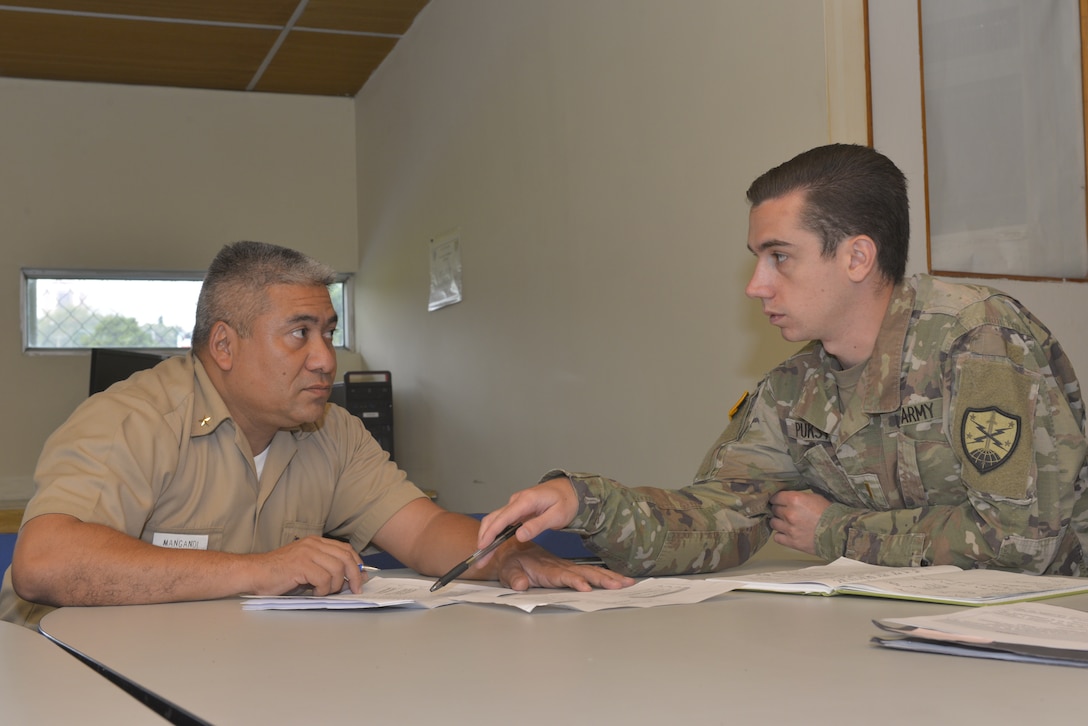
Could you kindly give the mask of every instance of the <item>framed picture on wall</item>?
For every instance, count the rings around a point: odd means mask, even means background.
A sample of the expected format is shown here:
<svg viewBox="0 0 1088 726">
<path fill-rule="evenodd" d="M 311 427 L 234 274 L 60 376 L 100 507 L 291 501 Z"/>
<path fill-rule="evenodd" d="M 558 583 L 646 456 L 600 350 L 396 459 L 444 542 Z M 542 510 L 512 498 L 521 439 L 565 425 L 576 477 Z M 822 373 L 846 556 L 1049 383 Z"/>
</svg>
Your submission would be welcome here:
<svg viewBox="0 0 1088 726">
<path fill-rule="evenodd" d="M 1088 216 L 1086 212 L 1085 141 L 1085 51 L 1082 36 L 1088 2 L 1075 0 L 920 0 L 929 270 L 936 274 L 956 276 L 1088 280 Z"/>
</svg>

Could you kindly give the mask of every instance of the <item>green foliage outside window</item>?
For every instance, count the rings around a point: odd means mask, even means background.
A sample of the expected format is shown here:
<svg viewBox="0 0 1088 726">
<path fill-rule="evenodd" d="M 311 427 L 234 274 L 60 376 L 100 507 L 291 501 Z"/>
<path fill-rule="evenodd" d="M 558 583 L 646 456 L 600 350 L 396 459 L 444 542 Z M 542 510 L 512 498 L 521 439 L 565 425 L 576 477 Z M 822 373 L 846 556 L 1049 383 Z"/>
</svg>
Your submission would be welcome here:
<svg viewBox="0 0 1088 726">
<path fill-rule="evenodd" d="M 189 347 L 201 275 L 194 273 L 192 277 L 159 279 L 151 278 L 145 273 L 133 273 L 127 276 L 97 277 L 52 271 L 24 270 L 25 305 L 24 346 L 25 350 L 78 350 L 101 347 L 172 350 Z M 336 347 L 346 347 L 346 329 L 351 306 L 347 304 L 348 276 L 330 286 L 330 295 L 340 323 L 333 340 Z"/>
</svg>

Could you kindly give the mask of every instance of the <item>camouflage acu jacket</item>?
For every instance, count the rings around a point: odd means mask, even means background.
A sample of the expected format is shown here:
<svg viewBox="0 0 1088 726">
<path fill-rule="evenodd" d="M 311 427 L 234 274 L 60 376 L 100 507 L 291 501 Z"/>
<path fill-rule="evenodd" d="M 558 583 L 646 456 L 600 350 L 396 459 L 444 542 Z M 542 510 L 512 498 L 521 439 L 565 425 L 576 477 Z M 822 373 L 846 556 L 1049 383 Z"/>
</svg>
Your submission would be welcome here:
<svg viewBox="0 0 1088 726">
<path fill-rule="evenodd" d="M 1081 496 L 1086 483 L 1085 417 L 1079 385 L 1069 360 L 1049 331 L 1015 300 L 990 288 L 946 283 L 925 275 L 904 281 L 893 296 L 873 352 L 850 399 L 841 403 L 833 372 L 838 364 L 814 341 L 770 372 L 743 404 L 704 461 L 694 482 L 683 489 L 627 488 L 600 476 L 553 471 L 546 478 L 569 474 L 581 498 L 580 512 L 568 528 L 586 534 L 586 544 L 615 569 L 635 575 L 715 571 L 741 564 L 770 538 L 768 498 L 781 489 L 808 489 L 833 501 L 817 526 L 817 554 L 829 560 L 843 555 L 870 563 L 897 566 L 948 564 L 1056 574 L 1088 574 L 1088 496 Z"/>
</svg>

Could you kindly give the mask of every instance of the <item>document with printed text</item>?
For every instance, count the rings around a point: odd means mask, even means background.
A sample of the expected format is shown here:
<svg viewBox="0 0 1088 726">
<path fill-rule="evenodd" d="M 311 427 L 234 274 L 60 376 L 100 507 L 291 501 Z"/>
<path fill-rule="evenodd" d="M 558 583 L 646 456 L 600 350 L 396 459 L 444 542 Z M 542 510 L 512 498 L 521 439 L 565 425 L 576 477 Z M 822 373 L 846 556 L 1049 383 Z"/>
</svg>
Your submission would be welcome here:
<svg viewBox="0 0 1088 726">
<path fill-rule="evenodd" d="M 537 589 L 494 597 L 481 591 L 458 597 L 459 602 L 490 603 L 515 607 L 531 613 L 535 608 L 548 606 L 588 612 L 614 608 L 644 608 L 664 605 L 691 604 L 703 601 L 738 588 L 732 583 L 719 581 L 672 578 L 646 578 L 629 587 L 617 590 L 596 589 L 585 593 L 569 590 Z"/>
<path fill-rule="evenodd" d="M 304 594 L 275 596 L 244 596 L 242 603 L 243 610 L 283 609 L 288 610 L 317 609 L 359 609 L 391 607 L 433 608 L 458 603 L 459 598 L 482 590 L 485 596 L 494 598 L 506 593 L 514 593 L 514 590 L 494 586 L 457 581 L 434 593 L 429 590 L 435 580 L 407 577 L 389 577 L 377 575 L 369 578 L 360 594 L 354 594 L 348 591 L 322 597 Z"/>
<path fill-rule="evenodd" d="M 873 643 L 887 648 L 995 659 L 1088 667 L 1088 613 L 1047 603 L 1023 602 L 976 609 L 962 610 L 942 615 L 884 619 L 873 621 L 878 627 L 893 635 L 873 637 Z"/>
<path fill-rule="evenodd" d="M 983 569 L 963 570 L 954 566 L 934 566 L 919 568 L 900 568 L 873 565 L 845 558 L 840 558 L 829 564 L 793 570 L 753 574 L 740 578 L 721 578 L 738 584 L 738 589 L 790 593 L 830 595 L 847 594 L 975 606 L 1039 599 L 1088 592 L 1088 578 L 1034 575 Z"/>
<path fill-rule="evenodd" d="M 375 576 L 367 581 L 361 594 L 345 592 L 323 597 L 306 595 L 264 596 L 247 596 L 242 599 L 243 610 L 360 609 L 390 607 L 431 608 L 458 603 L 495 604 L 512 606 L 528 612 L 540 607 L 554 607 L 585 612 L 614 608 L 641 608 L 699 602 L 738 588 L 736 583 L 721 581 L 675 578 L 647 578 L 630 587 L 618 590 L 595 589 L 585 593 L 569 590 L 535 589 L 525 592 L 489 585 L 457 581 L 434 593 L 429 592 L 433 579 Z"/>
</svg>

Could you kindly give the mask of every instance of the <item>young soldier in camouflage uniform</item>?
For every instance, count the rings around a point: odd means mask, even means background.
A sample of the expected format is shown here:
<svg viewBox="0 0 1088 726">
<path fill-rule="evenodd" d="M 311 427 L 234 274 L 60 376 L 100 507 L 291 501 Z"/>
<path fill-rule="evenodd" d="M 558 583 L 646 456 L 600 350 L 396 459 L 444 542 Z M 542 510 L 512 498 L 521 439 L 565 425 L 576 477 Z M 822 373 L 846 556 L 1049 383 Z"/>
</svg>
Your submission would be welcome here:
<svg viewBox="0 0 1088 726">
<path fill-rule="evenodd" d="M 706 457 L 693 484 L 682 489 L 628 488 L 601 476 L 553 470 L 540 485 L 518 493 L 482 522 L 479 543 L 486 544 L 506 523 L 524 521 L 517 538 L 527 540 L 547 528 L 566 528 L 584 534 L 586 543 L 614 569 L 637 576 L 717 571 L 742 563 L 772 537 L 781 544 L 831 560 L 841 556 L 893 567 L 941 564 L 1039 573 L 1087 575 L 1088 517 L 1085 417 L 1079 384 L 1069 360 L 1047 328 L 1013 298 L 987 287 L 948 283 L 923 274 L 904 281 L 910 227 L 905 177 L 890 160 L 866 146 L 834 145 L 812 149 L 759 177 L 747 191 L 751 205 L 748 244 L 757 261 L 747 290 L 787 341 L 812 341 L 776 368 L 733 409 L 729 426 Z"/>
</svg>

